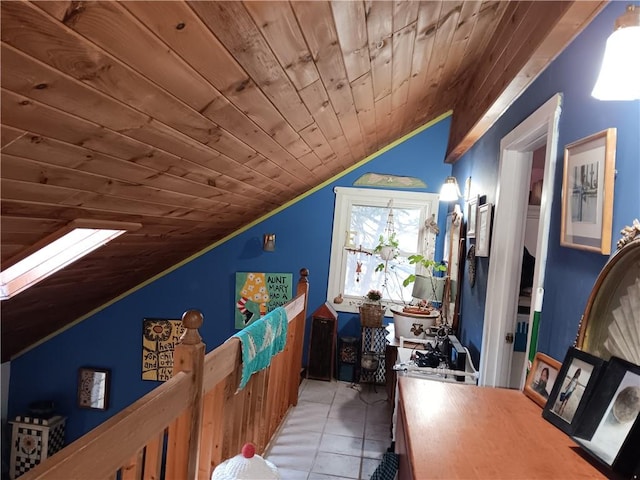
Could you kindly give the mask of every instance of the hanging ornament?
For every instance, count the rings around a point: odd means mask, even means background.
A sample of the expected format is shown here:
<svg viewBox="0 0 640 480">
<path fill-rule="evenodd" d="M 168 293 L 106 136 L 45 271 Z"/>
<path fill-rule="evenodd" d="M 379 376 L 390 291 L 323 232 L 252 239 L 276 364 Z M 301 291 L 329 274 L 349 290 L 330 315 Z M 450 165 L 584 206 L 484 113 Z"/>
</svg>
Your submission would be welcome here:
<svg viewBox="0 0 640 480">
<path fill-rule="evenodd" d="M 360 276 L 362 269 L 362 262 L 358 260 L 357 259 L 356 268 L 356 282 L 359 282 L 360 280 Z"/>
</svg>

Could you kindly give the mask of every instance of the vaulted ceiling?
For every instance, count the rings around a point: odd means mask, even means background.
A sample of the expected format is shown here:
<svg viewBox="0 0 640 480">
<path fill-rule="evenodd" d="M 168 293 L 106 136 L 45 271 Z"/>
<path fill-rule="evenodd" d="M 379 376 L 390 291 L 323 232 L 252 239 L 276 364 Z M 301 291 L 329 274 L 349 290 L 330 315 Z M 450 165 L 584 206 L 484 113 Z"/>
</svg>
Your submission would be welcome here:
<svg viewBox="0 0 640 480">
<path fill-rule="evenodd" d="M 3 269 L 74 219 L 133 222 L 143 225 L 2 304 L 2 357 L 3 361 L 101 305 L 335 175 L 411 131 L 451 109 L 454 113 L 446 162 L 455 162 L 547 65 L 603 7 L 605 2 L 402 1 L 188 2 L 1 1 L 1 252 Z"/>
</svg>

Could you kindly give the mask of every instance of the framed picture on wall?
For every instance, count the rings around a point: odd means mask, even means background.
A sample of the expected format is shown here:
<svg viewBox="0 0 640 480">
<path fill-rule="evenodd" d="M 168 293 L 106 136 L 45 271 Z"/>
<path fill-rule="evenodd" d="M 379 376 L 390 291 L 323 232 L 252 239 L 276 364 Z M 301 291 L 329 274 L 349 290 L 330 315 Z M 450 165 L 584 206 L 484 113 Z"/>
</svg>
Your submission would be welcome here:
<svg viewBox="0 0 640 480">
<path fill-rule="evenodd" d="M 81 367 L 78 372 L 77 400 L 79 408 L 84 408 L 102 410 L 106 410 L 109 404 L 110 376 L 110 370 L 102 368 L 85 367 Z"/>
<path fill-rule="evenodd" d="M 488 203 L 478 206 L 477 222 L 476 249 L 475 253 L 477 257 L 488 257 L 490 244 L 492 222 L 493 204 Z"/>
<path fill-rule="evenodd" d="M 611 253 L 611 237 L 615 167 L 616 129 L 610 128 L 565 146 L 562 192 L 561 235 L 560 243 L 564 246 L 579 249 L 592 251 L 607 255 Z"/>
<path fill-rule="evenodd" d="M 478 194 L 470 198 L 467 205 L 468 218 L 467 225 L 467 238 L 475 238 L 476 236 L 477 211 L 478 207 Z"/>
</svg>

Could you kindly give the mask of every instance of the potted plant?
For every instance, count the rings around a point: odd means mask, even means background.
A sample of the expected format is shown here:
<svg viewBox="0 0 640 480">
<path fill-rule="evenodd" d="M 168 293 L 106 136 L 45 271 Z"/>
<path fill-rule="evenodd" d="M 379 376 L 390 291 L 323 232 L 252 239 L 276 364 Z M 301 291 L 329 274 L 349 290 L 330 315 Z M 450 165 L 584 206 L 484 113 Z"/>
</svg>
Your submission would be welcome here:
<svg viewBox="0 0 640 480">
<path fill-rule="evenodd" d="M 381 303 L 382 296 L 382 292 L 378 290 L 372 289 L 365 295 L 363 303 L 359 307 L 361 325 L 365 327 L 378 327 L 382 326 L 382 322 L 384 315 L 384 308 Z"/>
<path fill-rule="evenodd" d="M 435 308 L 432 302 L 433 299 L 438 299 L 438 290 L 437 279 L 442 277 L 435 277 L 433 273 L 446 271 L 446 266 L 419 254 L 415 254 L 408 257 L 410 264 L 422 266 L 427 271 L 427 275 L 413 274 L 408 275 L 402 282 L 405 287 L 418 280 L 423 284 L 421 289 L 426 290 L 424 296 L 417 305 L 404 306 L 401 310 L 395 309 L 391 309 L 394 318 L 395 334 L 398 339 L 401 336 L 408 338 L 424 338 L 430 327 L 434 325 L 440 314 L 439 310 Z"/>
<path fill-rule="evenodd" d="M 380 235 L 378 244 L 376 246 L 373 251 L 373 253 L 379 255 L 381 259 L 385 261 L 385 263 L 379 264 L 376 269 L 377 272 L 385 268 L 386 262 L 393 259 L 397 258 L 398 254 L 399 242 L 394 231 L 386 238 L 382 235 Z"/>
</svg>

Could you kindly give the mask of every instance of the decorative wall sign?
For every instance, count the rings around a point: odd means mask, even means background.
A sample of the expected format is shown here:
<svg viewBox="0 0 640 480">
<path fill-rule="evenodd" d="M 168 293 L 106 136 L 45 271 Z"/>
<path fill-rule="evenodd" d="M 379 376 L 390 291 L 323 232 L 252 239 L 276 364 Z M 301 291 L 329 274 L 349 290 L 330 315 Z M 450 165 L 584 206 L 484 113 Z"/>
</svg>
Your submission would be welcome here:
<svg viewBox="0 0 640 480">
<path fill-rule="evenodd" d="M 616 128 L 610 128 L 568 145 L 565 148 L 563 181 L 562 188 L 561 245 L 574 248 L 593 251 L 608 255 L 611 250 L 611 238 L 615 168 Z"/>
<path fill-rule="evenodd" d="M 293 275 L 289 273 L 236 272 L 235 301 L 235 328 L 241 329 L 278 307 L 283 305 L 293 298 Z"/>
<path fill-rule="evenodd" d="M 165 381 L 172 377 L 173 359 L 173 354 L 175 347 L 181 336 L 184 330 L 181 320 L 157 319 L 152 318 L 143 320 L 143 340 L 142 363 L 142 380 Z"/>
</svg>

